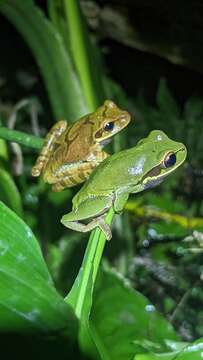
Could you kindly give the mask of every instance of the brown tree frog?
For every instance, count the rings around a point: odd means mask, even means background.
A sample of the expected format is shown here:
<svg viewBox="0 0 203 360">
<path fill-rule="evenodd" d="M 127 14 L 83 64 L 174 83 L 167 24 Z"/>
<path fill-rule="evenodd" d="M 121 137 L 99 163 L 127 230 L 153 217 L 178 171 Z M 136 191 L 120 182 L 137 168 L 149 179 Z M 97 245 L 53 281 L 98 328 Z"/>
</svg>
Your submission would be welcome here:
<svg viewBox="0 0 203 360">
<path fill-rule="evenodd" d="M 111 140 L 112 136 L 119 132 L 128 125 L 131 119 L 130 114 L 126 111 L 121 110 L 113 101 L 106 100 L 103 105 L 94 112 L 84 116 L 72 125 L 70 127 L 65 120 L 58 121 L 51 129 L 47 135 L 41 152 L 37 159 L 35 164 L 32 169 L 32 175 L 36 177 L 42 174 L 43 180 L 52 185 L 53 191 L 60 191 L 66 188 L 76 185 L 85 181 L 89 176 L 95 167 L 107 157 L 109 156 L 106 152 L 101 149 Z"/>
</svg>

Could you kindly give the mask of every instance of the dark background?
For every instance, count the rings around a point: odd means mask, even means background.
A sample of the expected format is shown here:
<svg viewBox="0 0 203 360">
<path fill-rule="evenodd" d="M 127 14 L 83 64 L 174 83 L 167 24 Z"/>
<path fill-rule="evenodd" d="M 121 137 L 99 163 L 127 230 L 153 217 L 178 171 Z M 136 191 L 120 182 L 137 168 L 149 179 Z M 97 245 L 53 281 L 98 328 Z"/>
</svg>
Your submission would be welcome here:
<svg viewBox="0 0 203 360">
<path fill-rule="evenodd" d="M 179 212 L 184 216 L 201 218 L 203 211 L 202 201 L 203 131 L 202 123 L 203 113 L 203 1 L 149 1 L 145 0 L 93 1 L 80 0 L 92 39 L 100 51 L 104 74 L 115 85 L 115 100 L 131 112 L 137 126 L 126 133 L 126 146 L 133 145 L 151 129 L 160 128 L 176 139 L 186 143 L 188 150 L 188 160 L 181 173 L 170 183 L 153 194 L 148 193 L 143 197 L 144 205 L 159 205 L 163 211 Z M 184 229 L 173 224 L 169 225 L 156 219 L 135 219 L 130 215 L 130 221 L 135 242 L 130 243 L 124 248 L 119 228 L 115 226 L 115 236 L 117 241 L 109 246 L 105 254 L 109 262 L 130 279 L 134 287 L 146 295 L 169 320 L 177 309 L 175 320 L 171 321 L 184 341 L 190 341 L 203 335 L 202 322 L 203 318 L 202 309 L 203 300 L 202 287 L 202 255 L 191 253 L 179 244 L 184 237 L 192 234 L 194 229 Z M 39 120 L 41 137 L 45 134 L 55 120 L 52 114 L 44 85 L 39 70 L 29 49 L 15 29 L 4 17 L 0 15 L 0 112 L 4 113 L 17 102 L 24 98 L 35 97 L 40 104 Z M 35 184 L 29 174 L 36 155 L 30 150 L 25 150 L 25 178 L 14 177 L 22 195 L 28 223 L 37 234 L 47 261 L 53 274 L 58 290 L 63 293 L 71 285 L 80 264 L 86 244 L 77 240 L 69 259 L 68 265 L 63 263 L 58 274 L 54 274 L 49 251 L 49 243 L 56 245 L 64 235 L 64 230 L 58 228 L 53 230 L 51 223 L 65 212 L 66 203 L 56 200 L 47 188 L 43 193 L 35 194 Z M 20 130 L 31 132 L 28 115 L 24 114 L 16 127 Z M 45 1 L 36 1 L 43 11 L 47 14 Z M 47 216 L 47 208 L 51 211 L 52 221 Z M 125 265 L 123 268 L 121 258 L 125 258 Z M 69 274 L 69 284 L 66 277 L 67 270 Z M 150 229 L 156 230 L 156 237 L 153 233 Z"/>
</svg>

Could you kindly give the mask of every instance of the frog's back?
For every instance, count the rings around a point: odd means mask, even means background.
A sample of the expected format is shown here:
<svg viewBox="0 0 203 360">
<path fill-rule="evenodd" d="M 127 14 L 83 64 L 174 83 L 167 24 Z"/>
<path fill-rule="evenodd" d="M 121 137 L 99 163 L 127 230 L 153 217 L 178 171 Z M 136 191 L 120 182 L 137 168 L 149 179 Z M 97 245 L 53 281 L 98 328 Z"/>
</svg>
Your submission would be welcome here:
<svg viewBox="0 0 203 360">
<path fill-rule="evenodd" d="M 135 174 L 129 174 L 129 170 L 134 166 L 135 158 L 135 148 L 130 149 L 124 150 L 109 157 L 104 160 L 93 172 L 87 181 L 76 195 L 73 200 L 73 204 L 77 204 L 82 202 L 90 196 L 103 195 L 105 196 L 105 194 L 109 195 L 109 193 L 113 192 L 118 188 L 125 186 L 128 181 L 131 181 L 129 178 L 132 177 L 132 183 L 135 181 Z M 137 158 L 138 151 L 136 155 Z M 141 151 L 140 154 L 141 157 Z"/>
<path fill-rule="evenodd" d="M 73 162 L 82 160 L 89 154 L 91 146 L 93 143 L 91 128 L 88 123 L 87 120 L 88 118 L 86 115 L 67 129 L 63 141 L 59 147 L 58 149 L 59 157 L 62 153 L 63 162 Z"/>
</svg>

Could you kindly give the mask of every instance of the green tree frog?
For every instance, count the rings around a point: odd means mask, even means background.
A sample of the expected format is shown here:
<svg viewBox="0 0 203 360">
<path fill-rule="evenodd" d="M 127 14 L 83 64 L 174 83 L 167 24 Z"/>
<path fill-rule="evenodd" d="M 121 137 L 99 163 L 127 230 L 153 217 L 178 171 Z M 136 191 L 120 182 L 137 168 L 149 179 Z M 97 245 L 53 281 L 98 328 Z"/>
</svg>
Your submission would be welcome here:
<svg viewBox="0 0 203 360">
<path fill-rule="evenodd" d="M 128 199 L 130 193 L 137 193 L 155 186 L 161 183 L 167 176 L 173 172 L 184 162 L 187 152 L 185 145 L 181 143 L 171 140 L 165 133 L 159 130 L 153 130 L 147 137 L 139 141 L 136 146 L 117 153 L 107 158 L 96 168 L 87 181 L 73 199 L 73 206 L 71 212 L 63 216 L 61 220 L 62 224 L 71 229 L 82 232 L 86 232 L 98 227 L 103 231 L 108 240 L 112 237 L 111 230 L 105 219 L 108 210 L 112 207 L 115 213 L 120 213 L 123 209 Z M 91 220 L 86 224 L 82 223 L 83 220 Z"/>
<path fill-rule="evenodd" d="M 51 129 L 47 135 L 42 150 L 37 159 L 35 164 L 32 169 L 32 175 L 36 177 L 42 173 L 43 180 L 52 185 L 53 191 L 60 191 L 66 188 L 76 185 L 85 181 L 96 166 L 105 159 L 109 155 L 101 149 L 111 140 L 111 138 L 128 125 L 131 119 L 130 115 L 127 111 L 121 110 L 112 100 L 106 100 L 103 105 L 94 112 L 81 118 L 72 125 L 68 126 L 67 122 L 63 120 L 58 121 Z"/>
</svg>

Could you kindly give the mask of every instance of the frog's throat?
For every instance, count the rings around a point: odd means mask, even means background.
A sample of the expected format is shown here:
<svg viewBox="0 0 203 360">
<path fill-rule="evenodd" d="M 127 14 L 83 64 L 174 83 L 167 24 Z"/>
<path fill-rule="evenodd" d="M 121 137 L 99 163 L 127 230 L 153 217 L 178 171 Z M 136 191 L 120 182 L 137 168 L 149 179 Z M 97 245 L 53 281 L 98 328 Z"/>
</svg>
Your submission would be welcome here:
<svg viewBox="0 0 203 360">
<path fill-rule="evenodd" d="M 105 139 L 99 143 L 102 148 L 107 145 L 112 141 L 112 138 L 108 138 L 106 139 Z"/>
</svg>

